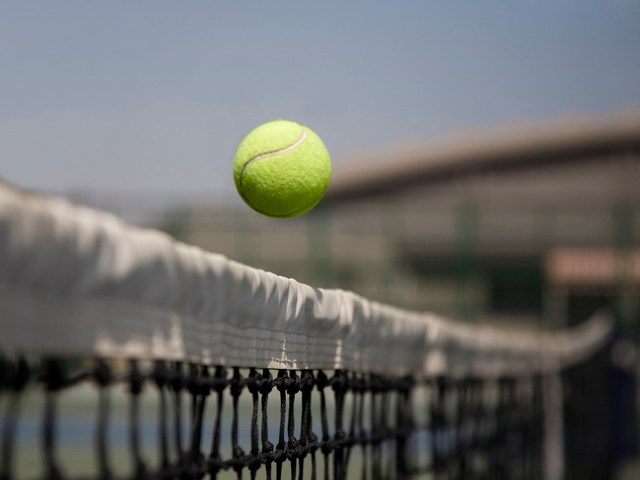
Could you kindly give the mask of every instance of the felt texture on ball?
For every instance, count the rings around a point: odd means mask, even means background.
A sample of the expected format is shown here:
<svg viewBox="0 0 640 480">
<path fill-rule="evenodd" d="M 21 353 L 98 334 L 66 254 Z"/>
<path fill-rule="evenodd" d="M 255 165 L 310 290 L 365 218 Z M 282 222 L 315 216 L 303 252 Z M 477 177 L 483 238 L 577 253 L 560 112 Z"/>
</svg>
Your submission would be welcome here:
<svg viewBox="0 0 640 480">
<path fill-rule="evenodd" d="M 241 142 L 236 152 L 233 167 L 234 182 L 240 195 L 251 208 L 264 215 L 280 218 L 289 218 L 301 215 L 312 209 L 320 202 L 329 186 L 332 172 L 330 156 L 321 138 L 308 127 L 287 120 L 276 120 L 261 125 L 249 133 Z"/>
</svg>

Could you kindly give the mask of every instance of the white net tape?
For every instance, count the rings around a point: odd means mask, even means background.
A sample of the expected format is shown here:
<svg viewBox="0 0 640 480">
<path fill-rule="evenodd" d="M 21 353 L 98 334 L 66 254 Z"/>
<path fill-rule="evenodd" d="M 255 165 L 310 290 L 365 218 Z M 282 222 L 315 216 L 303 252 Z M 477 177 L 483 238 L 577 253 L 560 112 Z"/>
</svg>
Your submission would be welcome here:
<svg viewBox="0 0 640 480">
<path fill-rule="evenodd" d="M 576 329 L 544 333 L 516 333 L 452 322 L 429 313 L 412 312 L 368 300 L 350 292 L 316 288 L 257 269 L 173 240 L 162 232 L 130 226 L 114 216 L 71 204 L 63 199 L 28 193 L 0 183 L 0 349 L 39 354 L 177 359 L 210 364 L 280 368 L 344 368 L 356 372 L 436 375 L 441 373 L 499 375 L 515 371 L 555 369 L 578 362 L 597 350 L 611 336 L 612 322 L 603 316 L 595 317 Z"/>
</svg>

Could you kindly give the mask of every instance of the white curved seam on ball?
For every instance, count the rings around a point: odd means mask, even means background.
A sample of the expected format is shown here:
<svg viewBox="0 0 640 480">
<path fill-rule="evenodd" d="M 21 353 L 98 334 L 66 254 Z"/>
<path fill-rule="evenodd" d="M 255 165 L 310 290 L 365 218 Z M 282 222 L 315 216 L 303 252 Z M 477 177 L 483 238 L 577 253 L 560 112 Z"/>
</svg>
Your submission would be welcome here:
<svg viewBox="0 0 640 480">
<path fill-rule="evenodd" d="M 266 158 L 286 153 L 296 148 L 302 144 L 307 138 L 307 132 L 303 129 L 301 136 L 291 145 L 279 150 L 258 155 L 245 163 L 240 174 L 240 184 L 244 176 L 245 171 L 251 163 Z"/>
</svg>

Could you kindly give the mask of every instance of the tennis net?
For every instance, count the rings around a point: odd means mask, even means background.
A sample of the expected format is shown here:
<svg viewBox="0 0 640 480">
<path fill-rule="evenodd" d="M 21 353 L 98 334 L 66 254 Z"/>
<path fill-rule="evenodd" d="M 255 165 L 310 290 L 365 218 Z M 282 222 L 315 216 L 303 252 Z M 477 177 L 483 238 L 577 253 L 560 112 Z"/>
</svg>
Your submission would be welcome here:
<svg viewBox="0 0 640 480">
<path fill-rule="evenodd" d="M 517 333 L 456 323 L 428 313 L 412 312 L 368 300 L 350 292 L 315 288 L 182 244 L 159 232 L 130 226 L 113 216 L 0 184 L 0 415 L 1 424 L 0 478 L 141 478 L 157 479 L 242 478 L 390 478 L 559 478 L 562 460 L 562 371 L 588 361 L 605 347 L 613 327 L 606 316 L 596 316 L 575 329 L 548 333 Z"/>
</svg>

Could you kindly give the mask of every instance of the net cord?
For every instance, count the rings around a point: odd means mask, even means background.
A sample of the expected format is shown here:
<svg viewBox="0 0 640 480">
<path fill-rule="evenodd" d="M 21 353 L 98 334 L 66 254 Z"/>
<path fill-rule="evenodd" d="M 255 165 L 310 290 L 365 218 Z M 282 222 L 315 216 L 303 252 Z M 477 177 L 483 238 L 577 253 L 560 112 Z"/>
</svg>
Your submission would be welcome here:
<svg viewBox="0 0 640 480">
<path fill-rule="evenodd" d="M 0 349 L 31 354 L 92 356 L 183 361 L 207 365 L 246 366 L 275 369 L 317 369 L 401 375 L 493 375 L 559 369 L 582 361 L 603 345 L 611 335 L 613 321 L 603 314 L 578 327 L 549 333 L 514 333 L 487 327 L 459 324 L 430 313 L 413 312 L 368 300 L 348 291 L 316 288 L 254 268 L 173 240 L 163 232 L 131 226 L 112 215 L 72 204 L 60 198 L 26 192 L 0 182 Z"/>
</svg>

